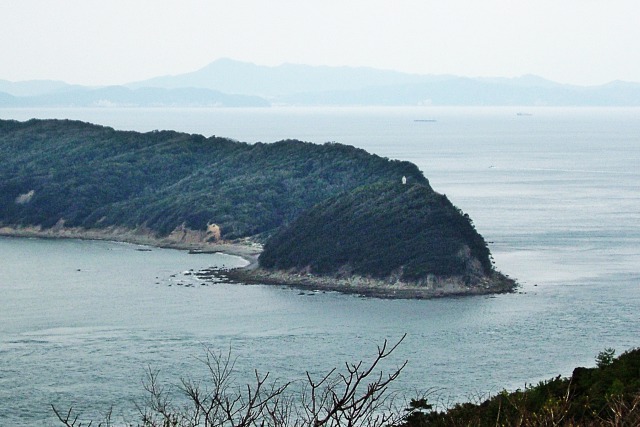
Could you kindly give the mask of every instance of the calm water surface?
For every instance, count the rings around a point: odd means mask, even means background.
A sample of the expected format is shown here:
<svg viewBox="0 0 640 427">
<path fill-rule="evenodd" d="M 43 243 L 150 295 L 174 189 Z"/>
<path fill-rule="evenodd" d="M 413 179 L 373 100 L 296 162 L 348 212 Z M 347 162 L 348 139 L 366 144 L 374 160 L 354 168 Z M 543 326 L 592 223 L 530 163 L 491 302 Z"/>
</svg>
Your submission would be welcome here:
<svg viewBox="0 0 640 427">
<path fill-rule="evenodd" d="M 640 109 L 526 109 L 532 116 L 518 116 L 513 108 L 365 108 L 301 109 L 276 108 L 243 110 L 223 109 L 145 110 L 100 109 L 56 110 L 0 110 L 0 118 L 71 118 L 132 130 L 174 129 L 253 142 L 292 138 L 321 143 L 329 140 L 357 146 L 382 156 L 412 161 L 426 174 L 435 190 L 445 194 L 473 218 L 476 227 L 490 243 L 498 268 L 521 282 L 520 294 L 424 301 L 388 301 L 329 293 L 309 295 L 285 288 L 203 283 L 184 273 L 214 265 L 239 266 L 245 261 L 227 255 L 190 255 L 184 252 L 158 249 L 143 251 L 133 244 L 0 238 L 0 425 L 54 425 L 49 403 L 76 408 L 86 415 L 101 413 L 113 405 L 115 416 L 129 417 L 143 396 L 141 382 L 148 368 L 159 369 L 168 383 L 179 383 L 180 377 L 202 375 L 204 348 L 234 351 L 241 380 L 255 368 L 286 380 L 302 378 L 305 370 L 322 373 L 344 362 L 369 358 L 384 339 L 395 340 L 408 333 L 387 367 L 410 361 L 398 384 L 406 390 L 438 388 L 441 396 L 460 399 L 570 373 L 576 365 L 593 365 L 594 356 L 607 346 L 622 351 L 640 345 L 640 170 Z"/>
</svg>

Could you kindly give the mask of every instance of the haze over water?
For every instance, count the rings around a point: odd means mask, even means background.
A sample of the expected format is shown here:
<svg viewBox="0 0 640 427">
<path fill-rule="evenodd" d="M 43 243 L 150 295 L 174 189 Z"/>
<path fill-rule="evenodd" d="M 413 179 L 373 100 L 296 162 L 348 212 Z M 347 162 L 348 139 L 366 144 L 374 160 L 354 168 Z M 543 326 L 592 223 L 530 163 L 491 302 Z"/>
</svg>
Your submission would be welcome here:
<svg viewBox="0 0 640 427">
<path fill-rule="evenodd" d="M 168 250 L 138 251 L 136 246 L 101 242 L 0 239 L 0 425 L 53 425 L 49 403 L 91 414 L 114 407 L 116 415 L 133 411 L 132 401 L 144 398 L 141 382 L 148 367 L 161 369 L 162 378 L 176 385 L 181 376 L 200 376 L 203 347 L 234 351 L 242 377 L 254 368 L 286 380 L 301 379 L 305 370 L 322 373 L 344 362 L 370 358 L 384 338 L 393 341 L 407 333 L 390 366 L 410 360 L 397 385 L 409 391 L 438 387 L 442 396 L 460 399 L 570 373 L 574 366 L 593 365 L 594 356 L 605 347 L 615 347 L 618 353 L 638 345 L 640 290 L 640 124 L 638 109 L 488 108 L 424 108 L 314 108 L 142 110 L 108 109 L 72 110 L 1 110 L 0 118 L 72 118 L 129 130 L 171 129 L 254 142 L 292 138 L 319 143 L 331 141 L 358 146 L 378 155 L 415 162 L 438 192 L 444 193 L 474 220 L 477 229 L 489 243 L 498 269 L 520 280 L 520 294 L 422 301 L 388 301 L 329 293 L 309 295 L 277 287 L 201 284 L 183 273 L 213 265 L 242 266 L 243 260 L 223 255 L 194 255 Z"/>
</svg>

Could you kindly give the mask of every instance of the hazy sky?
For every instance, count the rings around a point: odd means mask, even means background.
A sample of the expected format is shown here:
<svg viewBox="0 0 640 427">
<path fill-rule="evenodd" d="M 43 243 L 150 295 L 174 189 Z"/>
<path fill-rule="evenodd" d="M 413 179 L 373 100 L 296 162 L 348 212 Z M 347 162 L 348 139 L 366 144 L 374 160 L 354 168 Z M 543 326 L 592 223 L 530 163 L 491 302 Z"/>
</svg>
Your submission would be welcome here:
<svg viewBox="0 0 640 427">
<path fill-rule="evenodd" d="M 636 0 L 345 0 L 209 0 L 0 0 L 0 78 L 15 81 L 33 79 L 56 79 L 72 83 L 98 85 L 117 84 L 163 75 L 195 71 L 221 56 L 266 65 L 277 65 L 285 62 L 318 65 L 368 66 L 424 74 L 453 74 L 467 76 L 514 76 L 534 74 L 560 82 L 587 85 L 606 83 L 615 79 L 640 82 L 640 1 Z"/>
</svg>

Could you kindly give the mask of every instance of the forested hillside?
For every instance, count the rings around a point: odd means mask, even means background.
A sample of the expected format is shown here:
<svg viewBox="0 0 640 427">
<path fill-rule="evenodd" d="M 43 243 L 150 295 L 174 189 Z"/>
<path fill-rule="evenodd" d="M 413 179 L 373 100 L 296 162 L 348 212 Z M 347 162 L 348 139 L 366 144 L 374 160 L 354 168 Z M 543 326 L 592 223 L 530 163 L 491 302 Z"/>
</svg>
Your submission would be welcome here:
<svg viewBox="0 0 640 427">
<path fill-rule="evenodd" d="M 218 137 L 207 137 L 171 131 L 157 131 L 145 133 L 118 131 L 111 128 L 76 121 L 60 120 L 33 120 L 22 122 L 0 120 L 0 226 L 40 226 L 47 228 L 62 224 L 66 227 L 101 228 L 110 226 L 145 227 L 161 237 L 182 226 L 196 230 L 205 230 L 208 224 L 217 224 L 223 240 L 259 235 L 267 236 L 277 228 L 292 221 L 306 209 L 328 198 L 364 185 L 386 180 L 398 181 L 405 175 L 412 182 L 428 186 L 428 182 L 416 166 L 408 162 L 388 160 L 353 147 L 332 143 L 320 145 L 291 140 L 269 143 L 248 144 Z"/>
<path fill-rule="evenodd" d="M 490 275 L 492 271 L 492 264 L 486 242 L 476 231 L 469 217 L 453 206 L 446 196 L 435 193 L 428 185 L 419 183 L 403 184 L 399 180 L 374 184 L 329 199 L 304 213 L 288 227 L 284 227 L 268 241 L 260 258 L 260 267 L 280 269 L 297 269 L 316 274 L 372 276 L 383 280 L 394 274 L 398 280 L 414 282 L 431 275 L 442 276 L 463 276 L 467 282 Z"/>
</svg>

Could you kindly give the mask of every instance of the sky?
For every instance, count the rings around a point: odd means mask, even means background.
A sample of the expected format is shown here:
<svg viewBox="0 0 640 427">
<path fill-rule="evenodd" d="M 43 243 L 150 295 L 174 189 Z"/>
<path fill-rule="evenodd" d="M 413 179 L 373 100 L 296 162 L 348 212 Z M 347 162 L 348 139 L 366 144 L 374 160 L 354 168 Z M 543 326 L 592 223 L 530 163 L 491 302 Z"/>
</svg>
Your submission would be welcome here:
<svg viewBox="0 0 640 427">
<path fill-rule="evenodd" d="M 512 77 L 533 74 L 558 82 L 580 85 L 597 85 L 616 80 L 640 82 L 640 0 L 343 0 L 60 0 L 0 0 L 0 79 L 15 81 L 49 79 L 84 85 L 105 85 L 122 84 L 162 75 L 173 75 L 194 71 L 219 58 L 229 58 L 270 66 L 286 63 L 338 66 L 363 66 L 421 74 L 448 74 L 472 77 Z"/>
</svg>

